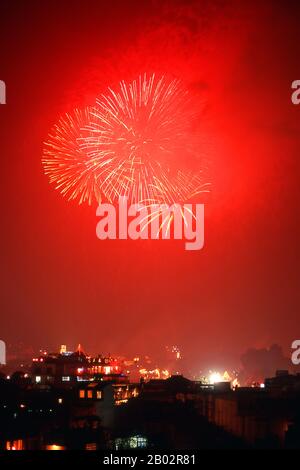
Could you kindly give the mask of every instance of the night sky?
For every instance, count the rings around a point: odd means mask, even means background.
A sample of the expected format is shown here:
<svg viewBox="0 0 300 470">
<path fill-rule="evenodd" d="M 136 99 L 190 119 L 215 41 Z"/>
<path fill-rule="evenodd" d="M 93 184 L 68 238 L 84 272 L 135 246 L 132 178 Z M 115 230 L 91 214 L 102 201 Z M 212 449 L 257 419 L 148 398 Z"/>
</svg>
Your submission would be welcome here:
<svg viewBox="0 0 300 470">
<path fill-rule="evenodd" d="M 299 337 L 300 284 L 299 280 L 300 108 L 291 103 L 291 82 L 300 78 L 300 10 L 298 2 L 278 0 L 242 1 L 115 1 L 0 1 L 0 77 L 7 85 L 7 105 L 0 105 L 1 193 L 1 316 L 0 337 L 13 345 L 20 341 L 35 348 L 57 349 L 61 343 L 73 347 L 80 342 L 88 352 L 108 352 L 120 354 L 155 353 L 168 344 L 177 344 L 194 366 L 234 364 L 248 347 L 267 347 L 277 342 L 289 353 L 291 341 Z M 61 114 L 89 103 L 109 86 L 123 79 L 130 80 L 146 71 L 176 76 L 205 104 L 199 125 L 204 138 L 201 150 L 208 162 L 211 193 L 205 199 L 205 248 L 199 251 L 185 251 L 180 241 L 101 241 L 96 238 L 96 207 L 69 202 L 56 191 L 44 174 L 41 160 L 44 142 L 50 129 Z"/>
</svg>

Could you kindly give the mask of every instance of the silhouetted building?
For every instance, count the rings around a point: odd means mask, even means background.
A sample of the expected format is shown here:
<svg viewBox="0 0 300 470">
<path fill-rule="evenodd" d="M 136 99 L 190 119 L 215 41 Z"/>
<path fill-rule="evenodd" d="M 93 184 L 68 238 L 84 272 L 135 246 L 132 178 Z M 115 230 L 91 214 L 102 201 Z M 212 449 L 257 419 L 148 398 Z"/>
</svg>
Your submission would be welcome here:
<svg viewBox="0 0 300 470">
<path fill-rule="evenodd" d="M 31 371 L 34 383 L 41 386 L 53 385 L 68 388 L 72 387 L 79 382 L 95 379 L 105 381 L 128 382 L 128 378 L 123 374 L 120 366 L 115 358 L 99 356 L 95 357 L 91 357 L 85 354 L 79 346 L 76 352 L 68 352 L 65 347 L 62 347 L 60 353 L 55 353 L 45 354 L 33 359 Z"/>
</svg>

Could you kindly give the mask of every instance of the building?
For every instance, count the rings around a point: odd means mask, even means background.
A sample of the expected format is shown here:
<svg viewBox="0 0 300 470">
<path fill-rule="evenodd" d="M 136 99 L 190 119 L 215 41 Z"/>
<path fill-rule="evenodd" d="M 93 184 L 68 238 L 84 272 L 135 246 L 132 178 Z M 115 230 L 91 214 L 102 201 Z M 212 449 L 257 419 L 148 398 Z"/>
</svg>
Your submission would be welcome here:
<svg viewBox="0 0 300 470">
<path fill-rule="evenodd" d="M 80 345 L 75 352 L 67 351 L 63 344 L 59 353 L 46 353 L 38 357 L 33 359 L 32 363 L 31 372 L 34 383 L 40 387 L 52 385 L 52 386 L 69 388 L 74 386 L 79 382 L 93 380 L 123 382 L 128 382 L 128 378 L 122 373 L 121 367 L 116 359 L 109 356 L 105 357 L 100 355 L 96 357 L 89 356 L 84 353 Z"/>
</svg>

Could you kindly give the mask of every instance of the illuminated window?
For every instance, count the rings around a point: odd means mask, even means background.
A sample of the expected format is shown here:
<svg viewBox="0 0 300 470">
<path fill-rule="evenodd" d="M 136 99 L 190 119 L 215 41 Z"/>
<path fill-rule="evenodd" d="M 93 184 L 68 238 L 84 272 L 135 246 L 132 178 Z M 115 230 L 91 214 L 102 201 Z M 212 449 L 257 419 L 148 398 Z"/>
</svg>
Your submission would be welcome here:
<svg viewBox="0 0 300 470">
<path fill-rule="evenodd" d="M 148 447 L 148 442 L 147 438 L 140 436 L 131 436 L 133 437 L 125 438 L 119 438 L 115 440 L 115 448 L 116 450 L 125 449 L 135 449 L 140 448 L 138 449 L 143 449 Z"/>
<path fill-rule="evenodd" d="M 63 376 L 62 379 L 63 382 L 69 382 L 70 380 L 70 376 Z"/>
<path fill-rule="evenodd" d="M 35 383 L 40 383 L 41 381 L 41 376 L 36 376 L 35 381 L 37 382 Z"/>
<path fill-rule="evenodd" d="M 46 450 L 55 450 L 53 451 L 60 450 L 65 450 L 65 447 L 63 446 L 58 445 L 54 444 L 50 445 L 46 445 Z"/>
<path fill-rule="evenodd" d="M 85 398 L 85 390 L 80 390 L 79 393 L 79 397 L 81 398 Z"/>
<path fill-rule="evenodd" d="M 86 450 L 92 451 L 97 450 L 97 444 L 95 443 L 87 443 L 86 446 Z"/>
<path fill-rule="evenodd" d="M 128 443 L 129 441 L 129 448 L 146 448 L 148 443 L 146 438 L 138 436 L 134 436 L 134 437 L 129 438 Z"/>
<path fill-rule="evenodd" d="M 102 391 L 97 391 L 97 399 L 101 399 L 102 397 Z"/>
<path fill-rule="evenodd" d="M 90 390 L 88 390 L 87 394 L 87 398 L 91 399 L 92 397 L 93 399 L 93 392 Z"/>
<path fill-rule="evenodd" d="M 20 439 L 20 440 L 11 441 L 7 441 L 6 444 L 6 450 L 24 450 L 23 442 L 24 441 Z"/>
</svg>

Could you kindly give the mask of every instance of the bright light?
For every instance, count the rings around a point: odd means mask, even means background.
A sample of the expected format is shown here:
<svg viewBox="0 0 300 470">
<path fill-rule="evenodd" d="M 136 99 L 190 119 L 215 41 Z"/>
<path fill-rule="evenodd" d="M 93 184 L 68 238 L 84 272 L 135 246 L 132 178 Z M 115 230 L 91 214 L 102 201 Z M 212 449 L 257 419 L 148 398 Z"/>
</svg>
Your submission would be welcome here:
<svg viewBox="0 0 300 470">
<path fill-rule="evenodd" d="M 265 384 L 263 383 L 261 383 L 260 385 L 260 389 L 261 387 L 262 389 L 265 388 Z"/>
<path fill-rule="evenodd" d="M 56 451 L 57 450 L 65 450 L 65 447 L 63 446 L 58 445 L 54 444 L 52 445 L 48 445 L 46 446 L 46 450 Z"/>
<path fill-rule="evenodd" d="M 237 378 L 235 378 L 232 382 L 232 388 L 238 388 L 240 385 Z"/>
<path fill-rule="evenodd" d="M 209 376 L 209 383 L 212 384 L 218 383 L 223 381 L 223 379 L 222 375 L 218 372 L 212 372 Z"/>
</svg>

